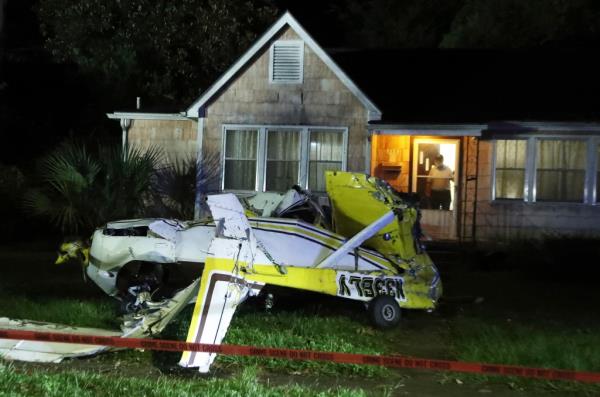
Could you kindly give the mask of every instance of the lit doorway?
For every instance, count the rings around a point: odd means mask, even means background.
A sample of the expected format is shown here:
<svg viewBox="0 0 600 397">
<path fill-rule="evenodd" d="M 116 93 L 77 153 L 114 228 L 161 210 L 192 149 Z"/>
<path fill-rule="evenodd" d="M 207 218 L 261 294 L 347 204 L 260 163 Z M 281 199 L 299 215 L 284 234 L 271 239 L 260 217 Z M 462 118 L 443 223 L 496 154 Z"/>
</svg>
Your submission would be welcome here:
<svg viewBox="0 0 600 397">
<path fill-rule="evenodd" d="M 442 240 L 455 239 L 457 235 L 457 189 L 459 160 L 459 139 L 429 138 L 415 138 L 413 142 L 412 171 L 412 192 L 417 193 L 420 199 L 422 214 L 421 222 L 425 234 L 433 239 Z"/>
</svg>

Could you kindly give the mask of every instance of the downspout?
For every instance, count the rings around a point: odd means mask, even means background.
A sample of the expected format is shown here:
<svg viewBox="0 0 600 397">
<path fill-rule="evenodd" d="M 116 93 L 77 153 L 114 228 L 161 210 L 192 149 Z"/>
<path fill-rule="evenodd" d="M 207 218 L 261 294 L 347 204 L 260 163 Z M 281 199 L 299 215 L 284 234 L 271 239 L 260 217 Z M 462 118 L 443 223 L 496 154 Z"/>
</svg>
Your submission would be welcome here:
<svg viewBox="0 0 600 397">
<path fill-rule="evenodd" d="M 372 174 L 371 173 L 371 169 L 372 141 L 372 131 L 371 131 L 367 129 L 368 135 L 367 133 L 366 143 L 365 148 L 366 146 L 365 161 L 365 173 L 368 175 Z"/>
<path fill-rule="evenodd" d="M 204 173 L 203 166 L 203 141 L 204 123 L 206 114 L 204 107 L 200 107 L 198 111 L 197 136 L 196 178 L 196 182 L 194 212 L 194 219 L 200 219 L 202 212 L 202 201 L 204 198 L 202 183 Z"/>
<path fill-rule="evenodd" d="M 480 146 L 480 142 L 479 138 L 474 138 L 477 139 L 476 146 L 476 158 L 475 181 L 474 199 L 473 204 L 473 215 L 472 220 L 473 218 L 472 229 L 472 240 L 475 246 L 477 244 L 476 237 L 476 230 L 477 208 L 478 185 L 479 167 L 479 158 L 480 154 L 479 152 Z"/>
<path fill-rule="evenodd" d="M 464 195 L 464 191 L 466 191 L 466 182 L 464 184 L 462 180 L 466 181 L 466 175 L 468 174 L 468 170 L 466 166 L 465 157 L 465 151 L 468 157 L 468 137 L 464 137 L 459 140 L 459 151 L 458 168 L 459 170 L 458 181 L 456 189 L 456 201 L 460 200 L 460 205 L 456 205 L 457 214 L 456 215 L 456 233 L 459 243 L 463 243 L 463 221 L 462 221 L 464 210 L 464 203 L 465 199 Z"/>
<path fill-rule="evenodd" d="M 122 148 L 123 158 L 125 159 L 127 158 L 128 146 L 128 131 L 131 125 L 131 119 L 125 118 L 121 118 L 120 121 L 120 125 L 122 129 Z"/>
<path fill-rule="evenodd" d="M 464 188 L 462 193 L 462 197 L 461 208 L 462 208 L 460 224 L 460 233 L 459 238 L 461 243 L 465 242 L 466 236 L 466 222 L 467 216 L 468 194 L 468 185 L 470 180 L 469 175 L 470 146 L 470 139 L 468 136 L 465 140 L 464 160 L 463 165 L 465 169 L 464 178 Z"/>
</svg>

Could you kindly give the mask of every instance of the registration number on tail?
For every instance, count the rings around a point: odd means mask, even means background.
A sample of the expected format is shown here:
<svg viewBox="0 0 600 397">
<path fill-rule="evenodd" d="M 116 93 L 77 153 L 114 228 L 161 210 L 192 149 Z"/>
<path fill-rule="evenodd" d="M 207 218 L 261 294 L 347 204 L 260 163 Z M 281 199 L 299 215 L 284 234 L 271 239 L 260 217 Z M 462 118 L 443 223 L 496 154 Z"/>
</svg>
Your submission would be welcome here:
<svg viewBox="0 0 600 397">
<path fill-rule="evenodd" d="M 387 295 L 404 302 L 406 299 L 403 288 L 403 278 L 398 276 L 394 277 L 386 276 L 371 276 L 359 273 L 341 272 L 337 272 L 337 284 L 338 288 L 337 295 L 342 297 L 346 297 L 359 300 L 369 300 L 375 297 L 383 295 Z"/>
</svg>

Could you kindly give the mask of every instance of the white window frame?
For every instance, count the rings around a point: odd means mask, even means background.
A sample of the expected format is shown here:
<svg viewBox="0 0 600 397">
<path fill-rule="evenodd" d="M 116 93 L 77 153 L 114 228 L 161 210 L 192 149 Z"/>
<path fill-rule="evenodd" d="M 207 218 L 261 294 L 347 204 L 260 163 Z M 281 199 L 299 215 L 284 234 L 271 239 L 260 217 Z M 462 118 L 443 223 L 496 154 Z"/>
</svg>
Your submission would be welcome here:
<svg viewBox="0 0 600 397">
<path fill-rule="evenodd" d="M 227 130 L 256 130 L 258 142 L 257 147 L 257 155 L 255 158 L 256 163 L 258 166 L 259 160 L 258 153 L 260 153 L 260 147 L 261 143 L 260 138 L 260 132 L 258 128 L 254 128 L 250 126 L 247 128 L 232 128 L 223 126 L 222 135 L 221 160 L 221 181 L 220 185 L 222 190 L 224 190 L 225 178 L 225 170 L 226 160 L 229 160 L 226 156 L 226 148 Z M 259 174 L 255 173 L 255 187 L 258 180 L 258 175 Z M 227 191 L 243 191 L 245 190 L 229 189 Z"/>
<path fill-rule="evenodd" d="M 268 127 L 265 130 L 264 160 L 264 169 L 263 178 L 262 191 L 267 191 L 266 188 L 267 178 L 266 178 L 268 158 L 268 146 L 269 134 L 270 132 L 277 133 L 283 131 L 292 131 L 300 133 L 300 147 L 297 148 L 298 152 L 298 173 L 296 176 L 296 180 L 299 181 L 301 180 L 302 156 L 302 150 L 304 146 L 302 142 L 302 131 L 294 128 L 288 129 Z"/>
<path fill-rule="evenodd" d="M 528 193 L 529 163 L 531 158 L 529 150 L 530 146 L 528 139 L 518 138 L 513 137 L 507 138 L 498 138 L 493 140 L 492 157 L 492 177 L 491 196 L 493 201 L 508 201 L 512 202 L 516 201 L 520 201 L 520 199 L 500 198 L 496 198 L 496 181 L 497 159 L 497 140 L 516 140 L 527 141 L 526 150 L 525 170 L 523 192 L 524 201 L 527 201 Z"/>
<path fill-rule="evenodd" d="M 269 130 L 294 130 L 300 132 L 300 159 L 298 180 L 297 183 L 304 189 L 308 189 L 308 173 L 310 149 L 310 131 L 315 130 L 343 134 L 342 153 L 342 171 L 347 171 L 348 137 L 348 127 L 336 126 L 300 125 L 257 125 L 235 124 L 222 124 L 221 163 L 221 190 L 225 191 L 224 183 L 225 181 L 225 156 L 226 130 L 258 130 L 258 140 L 256 162 L 256 178 L 254 191 L 259 191 L 264 192 L 266 187 L 267 138 Z M 248 192 L 243 190 L 235 190 L 229 189 L 226 191 L 231 191 Z"/>
<path fill-rule="evenodd" d="M 310 166 L 310 135 L 312 131 L 316 131 L 320 132 L 331 131 L 331 133 L 342 133 L 342 171 L 347 171 L 347 159 L 348 137 L 348 128 L 346 127 L 335 128 L 310 126 L 305 134 L 305 141 L 302 146 L 304 151 L 305 157 L 306 162 L 305 163 L 304 170 L 305 174 L 302 180 L 304 189 L 308 189 L 310 172 L 309 168 Z"/>
<path fill-rule="evenodd" d="M 497 140 L 527 140 L 525 172 L 525 181 L 523 189 L 523 202 L 532 204 L 537 203 L 561 204 L 566 205 L 600 205 L 600 197 L 596 197 L 596 188 L 599 181 L 597 177 L 599 157 L 597 148 L 600 143 L 600 138 L 582 135 L 563 135 L 543 134 L 531 136 L 515 134 L 516 135 L 496 136 L 493 141 L 492 154 L 492 169 L 491 196 L 493 202 L 518 202 L 522 200 L 514 199 L 496 198 L 496 144 Z M 537 175 L 537 142 L 540 140 L 574 140 L 585 141 L 587 145 L 585 177 L 584 178 L 584 189 L 581 202 L 543 201 L 537 201 L 536 193 Z"/>
<path fill-rule="evenodd" d="M 270 48 L 269 65 L 269 84 L 302 84 L 304 75 L 304 42 L 300 40 L 278 40 L 273 43 Z M 299 53 L 299 57 L 300 69 L 299 78 L 294 80 L 274 80 L 274 57 L 275 45 L 282 44 L 294 46 L 298 49 Z"/>
</svg>

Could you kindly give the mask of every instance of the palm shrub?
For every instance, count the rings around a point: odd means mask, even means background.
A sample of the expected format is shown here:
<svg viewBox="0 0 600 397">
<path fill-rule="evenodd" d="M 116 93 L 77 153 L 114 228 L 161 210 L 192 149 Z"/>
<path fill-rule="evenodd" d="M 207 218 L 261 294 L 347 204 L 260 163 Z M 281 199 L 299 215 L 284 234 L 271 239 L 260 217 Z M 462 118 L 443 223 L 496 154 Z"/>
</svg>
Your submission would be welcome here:
<svg viewBox="0 0 600 397">
<path fill-rule="evenodd" d="M 104 205 L 99 206 L 99 224 L 111 220 L 145 216 L 147 212 L 147 204 L 151 197 L 153 188 L 152 181 L 161 161 L 162 155 L 160 150 L 154 147 L 143 149 L 136 147 L 129 149 L 125 154 L 120 146 L 101 148 L 99 152 L 99 156 L 102 166 L 102 180 L 99 184 L 99 199 Z"/>
<path fill-rule="evenodd" d="M 173 163 L 158 169 L 153 178 L 153 203 L 154 215 L 164 217 L 171 217 L 181 219 L 192 219 L 194 216 L 196 193 L 197 188 L 202 195 L 218 189 L 220 162 L 220 157 L 214 153 L 203 156 L 200 164 L 193 155 L 176 159 Z"/>
<path fill-rule="evenodd" d="M 89 233 L 96 227 L 110 220 L 144 216 L 144 201 L 151 191 L 151 180 L 160 160 L 160 151 L 153 148 L 146 150 L 135 148 L 124 153 L 121 147 L 104 147 L 91 152 L 85 145 L 70 141 L 63 144 L 49 155 L 41 160 L 38 170 L 38 185 L 26 192 L 24 201 L 25 207 L 32 215 L 46 218 L 64 233 L 79 235 Z"/>
<path fill-rule="evenodd" d="M 95 196 L 100 178 L 101 163 L 89 153 L 85 146 L 71 143 L 66 143 L 40 161 L 37 173 L 38 186 L 26 191 L 24 202 L 26 208 L 33 215 L 46 218 L 63 232 L 72 233 L 77 233 L 84 229 L 91 230 L 95 225 L 96 221 Z"/>
</svg>

